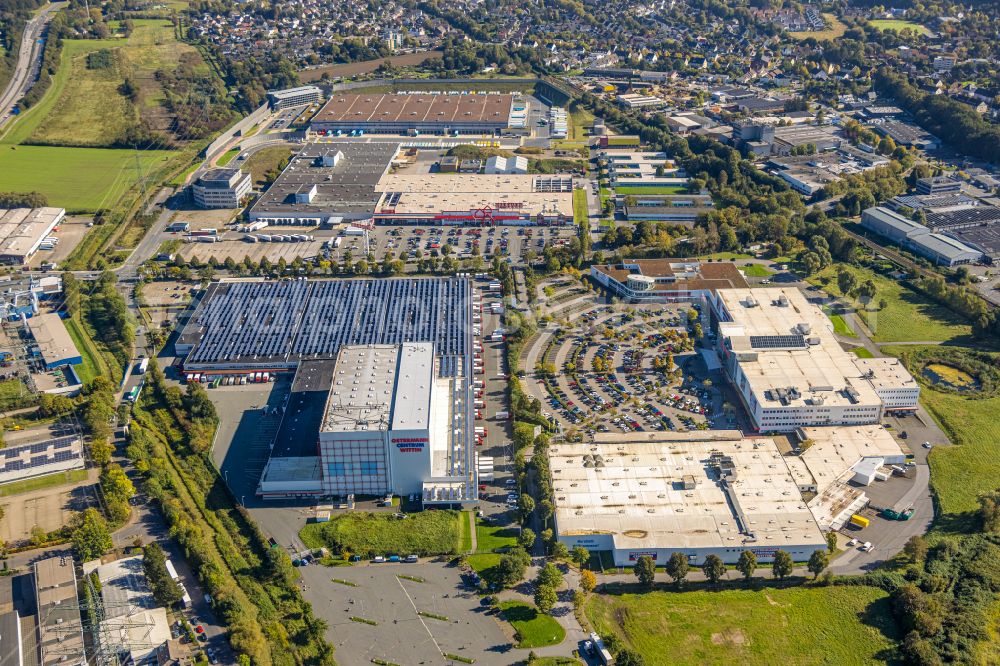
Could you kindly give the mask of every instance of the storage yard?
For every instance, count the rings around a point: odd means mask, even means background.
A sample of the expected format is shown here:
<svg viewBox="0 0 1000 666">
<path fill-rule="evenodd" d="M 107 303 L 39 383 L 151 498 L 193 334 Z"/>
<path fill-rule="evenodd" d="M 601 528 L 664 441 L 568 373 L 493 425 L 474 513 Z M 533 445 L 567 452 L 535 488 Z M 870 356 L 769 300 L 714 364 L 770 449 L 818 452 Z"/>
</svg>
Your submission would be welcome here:
<svg viewBox="0 0 1000 666">
<path fill-rule="evenodd" d="M 374 94 L 370 93 L 354 94 L 339 93 L 333 96 L 312 119 L 311 128 L 313 132 L 370 132 L 380 134 L 427 133 L 431 134 L 490 133 L 506 129 L 509 125 L 515 96 L 508 94 Z"/>
</svg>

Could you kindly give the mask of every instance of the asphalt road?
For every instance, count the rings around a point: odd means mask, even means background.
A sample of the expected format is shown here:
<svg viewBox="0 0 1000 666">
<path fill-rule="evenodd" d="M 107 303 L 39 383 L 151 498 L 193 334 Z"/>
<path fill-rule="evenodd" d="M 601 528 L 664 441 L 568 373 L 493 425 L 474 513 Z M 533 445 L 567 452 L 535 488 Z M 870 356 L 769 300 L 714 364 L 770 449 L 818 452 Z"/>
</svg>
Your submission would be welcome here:
<svg viewBox="0 0 1000 666">
<path fill-rule="evenodd" d="M 16 117 L 11 112 L 12 107 L 19 101 L 35 81 L 40 67 L 44 44 L 40 40 L 53 12 L 63 8 L 66 3 L 61 2 L 48 5 L 26 24 L 13 74 L 6 88 L 0 96 L 0 130 Z"/>
</svg>

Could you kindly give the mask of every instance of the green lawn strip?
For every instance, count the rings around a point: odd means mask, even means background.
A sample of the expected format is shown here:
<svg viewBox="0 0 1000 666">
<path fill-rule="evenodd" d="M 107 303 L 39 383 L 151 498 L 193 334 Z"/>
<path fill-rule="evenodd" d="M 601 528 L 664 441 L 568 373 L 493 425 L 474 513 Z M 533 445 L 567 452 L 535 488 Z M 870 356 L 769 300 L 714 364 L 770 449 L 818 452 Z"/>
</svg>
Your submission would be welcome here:
<svg viewBox="0 0 1000 666">
<path fill-rule="evenodd" d="M 474 514 L 471 512 L 463 512 L 459 524 L 460 530 L 459 553 L 469 553 L 472 548 L 472 534 L 471 521 L 474 520 Z"/>
<path fill-rule="evenodd" d="M 842 315 L 838 314 L 827 314 L 832 323 L 835 333 L 848 337 L 857 337 L 856 333 L 849 325 Z"/>
<path fill-rule="evenodd" d="M 579 189 L 575 189 L 573 193 L 573 200 L 574 220 L 577 225 L 583 224 L 587 222 L 589 216 L 587 202 L 587 195 L 585 190 Z"/>
<path fill-rule="evenodd" d="M 349 581 L 341 579 L 336 578 L 332 578 L 331 581 L 338 584 L 350 587 L 359 587 L 356 583 Z"/>
<path fill-rule="evenodd" d="M 931 474 L 931 485 L 937 499 L 941 514 L 935 522 L 935 528 L 950 531 L 961 531 L 976 527 L 975 511 L 979 508 L 977 497 L 984 492 L 995 490 L 1000 483 L 1000 427 L 1000 397 L 978 397 L 974 394 L 969 396 L 936 390 L 926 382 L 918 372 L 913 372 L 921 383 L 921 402 L 935 419 L 955 446 L 935 446 L 928 458 Z M 912 346 L 888 347 L 882 349 L 885 353 L 903 358 L 929 348 Z M 1000 354 L 994 354 L 998 364 L 1000 364 Z M 909 365 L 911 372 L 917 369 Z"/>
<path fill-rule="evenodd" d="M 39 490 L 77 483 L 87 478 L 89 472 L 85 470 L 71 470 L 13 482 L 0 486 L 0 497 L 6 497 Z"/>
<path fill-rule="evenodd" d="M 774 274 L 774 272 L 760 264 L 746 264 L 739 269 L 747 276 L 750 277 L 766 278 Z"/>
<path fill-rule="evenodd" d="M 503 618 L 509 622 L 515 630 L 519 648 L 534 648 L 560 644 L 565 638 L 565 631 L 558 621 L 548 615 L 539 612 L 536 608 L 521 602 L 512 601 L 499 604 Z"/>
<path fill-rule="evenodd" d="M 378 623 L 374 620 L 366 618 L 354 616 L 351 616 L 349 619 L 353 622 L 365 624 L 373 626 L 378 626 Z"/>
<path fill-rule="evenodd" d="M 442 656 L 447 659 L 467 664 L 473 664 L 477 661 L 473 658 L 463 656 L 450 653 L 442 653 Z"/>
<path fill-rule="evenodd" d="M 409 575 L 401 574 L 397 574 L 397 578 L 414 582 L 423 583 L 427 580 L 418 576 Z"/>
<path fill-rule="evenodd" d="M 366 557 L 395 554 L 439 555 L 457 553 L 459 544 L 459 521 L 465 515 L 455 511 L 428 511 L 406 515 L 405 519 L 396 518 L 394 514 L 359 512 L 340 515 L 325 523 L 309 523 L 300 530 L 300 537 L 305 545 L 311 548 L 328 547 L 335 553 L 348 552 Z"/>
<path fill-rule="evenodd" d="M 190 175 L 200 167 L 202 163 L 201 161 L 196 161 L 171 180 L 169 184 L 175 187 L 180 187 L 184 185 Z"/>
<path fill-rule="evenodd" d="M 583 662 L 577 659 L 566 657 L 541 657 L 531 662 L 531 666 L 583 666 Z"/>
<path fill-rule="evenodd" d="M 446 622 L 451 622 L 450 618 L 446 616 L 430 612 L 422 611 L 418 611 L 418 615 L 426 618 L 433 619 Z"/>
<path fill-rule="evenodd" d="M 639 652 L 648 664 L 690 664 L 739 663 L 746 666 L 775 664 L 775 655 L 781 655 L 780 663 L 805 666 L 821 662 L 841 665 L 868 664 L 883 660 L 892 650 L 897 630 L 890 616 L 887 592 L 876 588 L 860 586 L 840 587 L 800 587 L 764 590 L 724 589 L 719 591 L 663 592 L 614 596 L 598 594 L 591 595 L 585 607 L 585 613 L 595 631 L 604 636 L 613 634 L 625 645 Z"/>
<path fill-rule="evenodd" d="M 86 383 L 92 380 L 99 375 L 103 374 L 110 378 L 110 371 L 100 353 L 76 316 L 64 320 L 68 332 L 82 358 L 82 363 L 74 366 L 74 370 L 81 382 Z"/>
<path fill-rule="evenodd" d="M 874 354 L 869 350 L 865 347 L 856 347 L 850 350 L 853 353 L 859 358 L 874 358 Z"/>
<path fill-rule="evenodd" d="M 241 151 L 240 148 L 233 148 L 225 153 L 217 160 L 216 164 L 220 167 L 228 165 L 235 157 L 239 155 Z"/>
<path fill-rule="evenodd" d="M 837 271 L 842 268 L 854 273 L 859 283 L 871 279 L 876 286 L 877 292 L 872 304 L 875 308 L 883 298 L 886 302 L 886 308 L 868 311 L 860 304 L 857 309 L 858 314 L 873 333 L 873 339 L 878 342 L 946 341 L 971 335 L 970 325 L 942 306 L 933 302 L 903 285 L 866 269 L 842 264 L 835 264 L 807 278 L 810 283 L 820 286 L 826 291 L 838 297 L 842 297 L 837 282 Z"/>
<path fill-rule="evenodd" d="M 517 537 L 519 532 L 516 527 L 490 525 L 481 521 L 477 521 L 476 529 L 477 541 L 477 553 L 492 553 L 499 550 L 508 549 L 517 545 Z"/>
<path fill-rule="evenodd" d="M 641 195 L 645 194 L 652 195 L 668 195 L 683 194 L 687 193 L 687 187 L 682 185 L 660 186 L 617 186 L 614 188 L 616 195 Z"/>
<path fill-rule="evenodd" d="M 718 252 L 701 256 L 697 259 L 707 260 L 726 261 L 732 261 L 756 258 L 752 255 L 743 253 L 729 252 Z"/>
</svg>

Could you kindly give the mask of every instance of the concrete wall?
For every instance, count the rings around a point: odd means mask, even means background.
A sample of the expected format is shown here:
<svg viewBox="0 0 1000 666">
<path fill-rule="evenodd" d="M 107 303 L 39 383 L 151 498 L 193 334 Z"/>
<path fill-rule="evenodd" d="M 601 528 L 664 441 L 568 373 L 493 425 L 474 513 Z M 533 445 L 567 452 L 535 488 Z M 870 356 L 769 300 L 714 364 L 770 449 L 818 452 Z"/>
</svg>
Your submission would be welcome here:
<svg viewBox="0 0 1000 666">
<path fill-rule="evenodd" d="M 215 156 L 238 134 L 248 130 L 267 116 L 269 112 L 269 105 L 265 103 L 229 128 L 206 148 L 204 154 L 206 158 L 211 158 Z"/>
</svg>

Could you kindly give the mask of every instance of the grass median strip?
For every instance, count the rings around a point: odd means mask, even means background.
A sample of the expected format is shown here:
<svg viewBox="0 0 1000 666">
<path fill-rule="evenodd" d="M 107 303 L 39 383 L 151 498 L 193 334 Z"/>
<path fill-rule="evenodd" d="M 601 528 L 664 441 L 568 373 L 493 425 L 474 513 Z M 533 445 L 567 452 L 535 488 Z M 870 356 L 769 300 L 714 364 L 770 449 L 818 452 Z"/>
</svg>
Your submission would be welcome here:
<svg viewBox="0 0 1000 666">
<path fill-rule="evenodd" d="M 378 623 L 374 620 L 369 619 L 355 616 L 351 616 L 349 619 L 354 622 L 366 624 L 372 626 L 378 626 Z"/>
<path fill-rule="evenodd" d="M 442 656 L 447 659 L 467 664 L 473 664 L 477 661 L 473 658 L 466 657 L 449 653 L 442 653 Z"/>
<path fill-rule="evenodd" d="M 422 583 L 427 582 L 424 578 L 417 576 L 407 575 L 403 575 L 397 574 L 397 578 Z"/>
<path fill-rule="evenodd" d="M 351 587 L 359 587 L 356 583 L 349 581 L 337 578 L 332 578 L 331 581 L 338 584 Z"/>
<path fill-rule="evenodd" d="M 451 622 L 450 618 L 446 616 L 434 613 L 423 611 L 418 611 L 418 615 L 422 617 L 433 619 L 445 622 Z"/>
<path fill-rule="evenodd" d="M 392 662 L 376 658 L 372 658 L 370 662 L 379 666 L 400 666 L 398 663 Z"/>
</svg>

